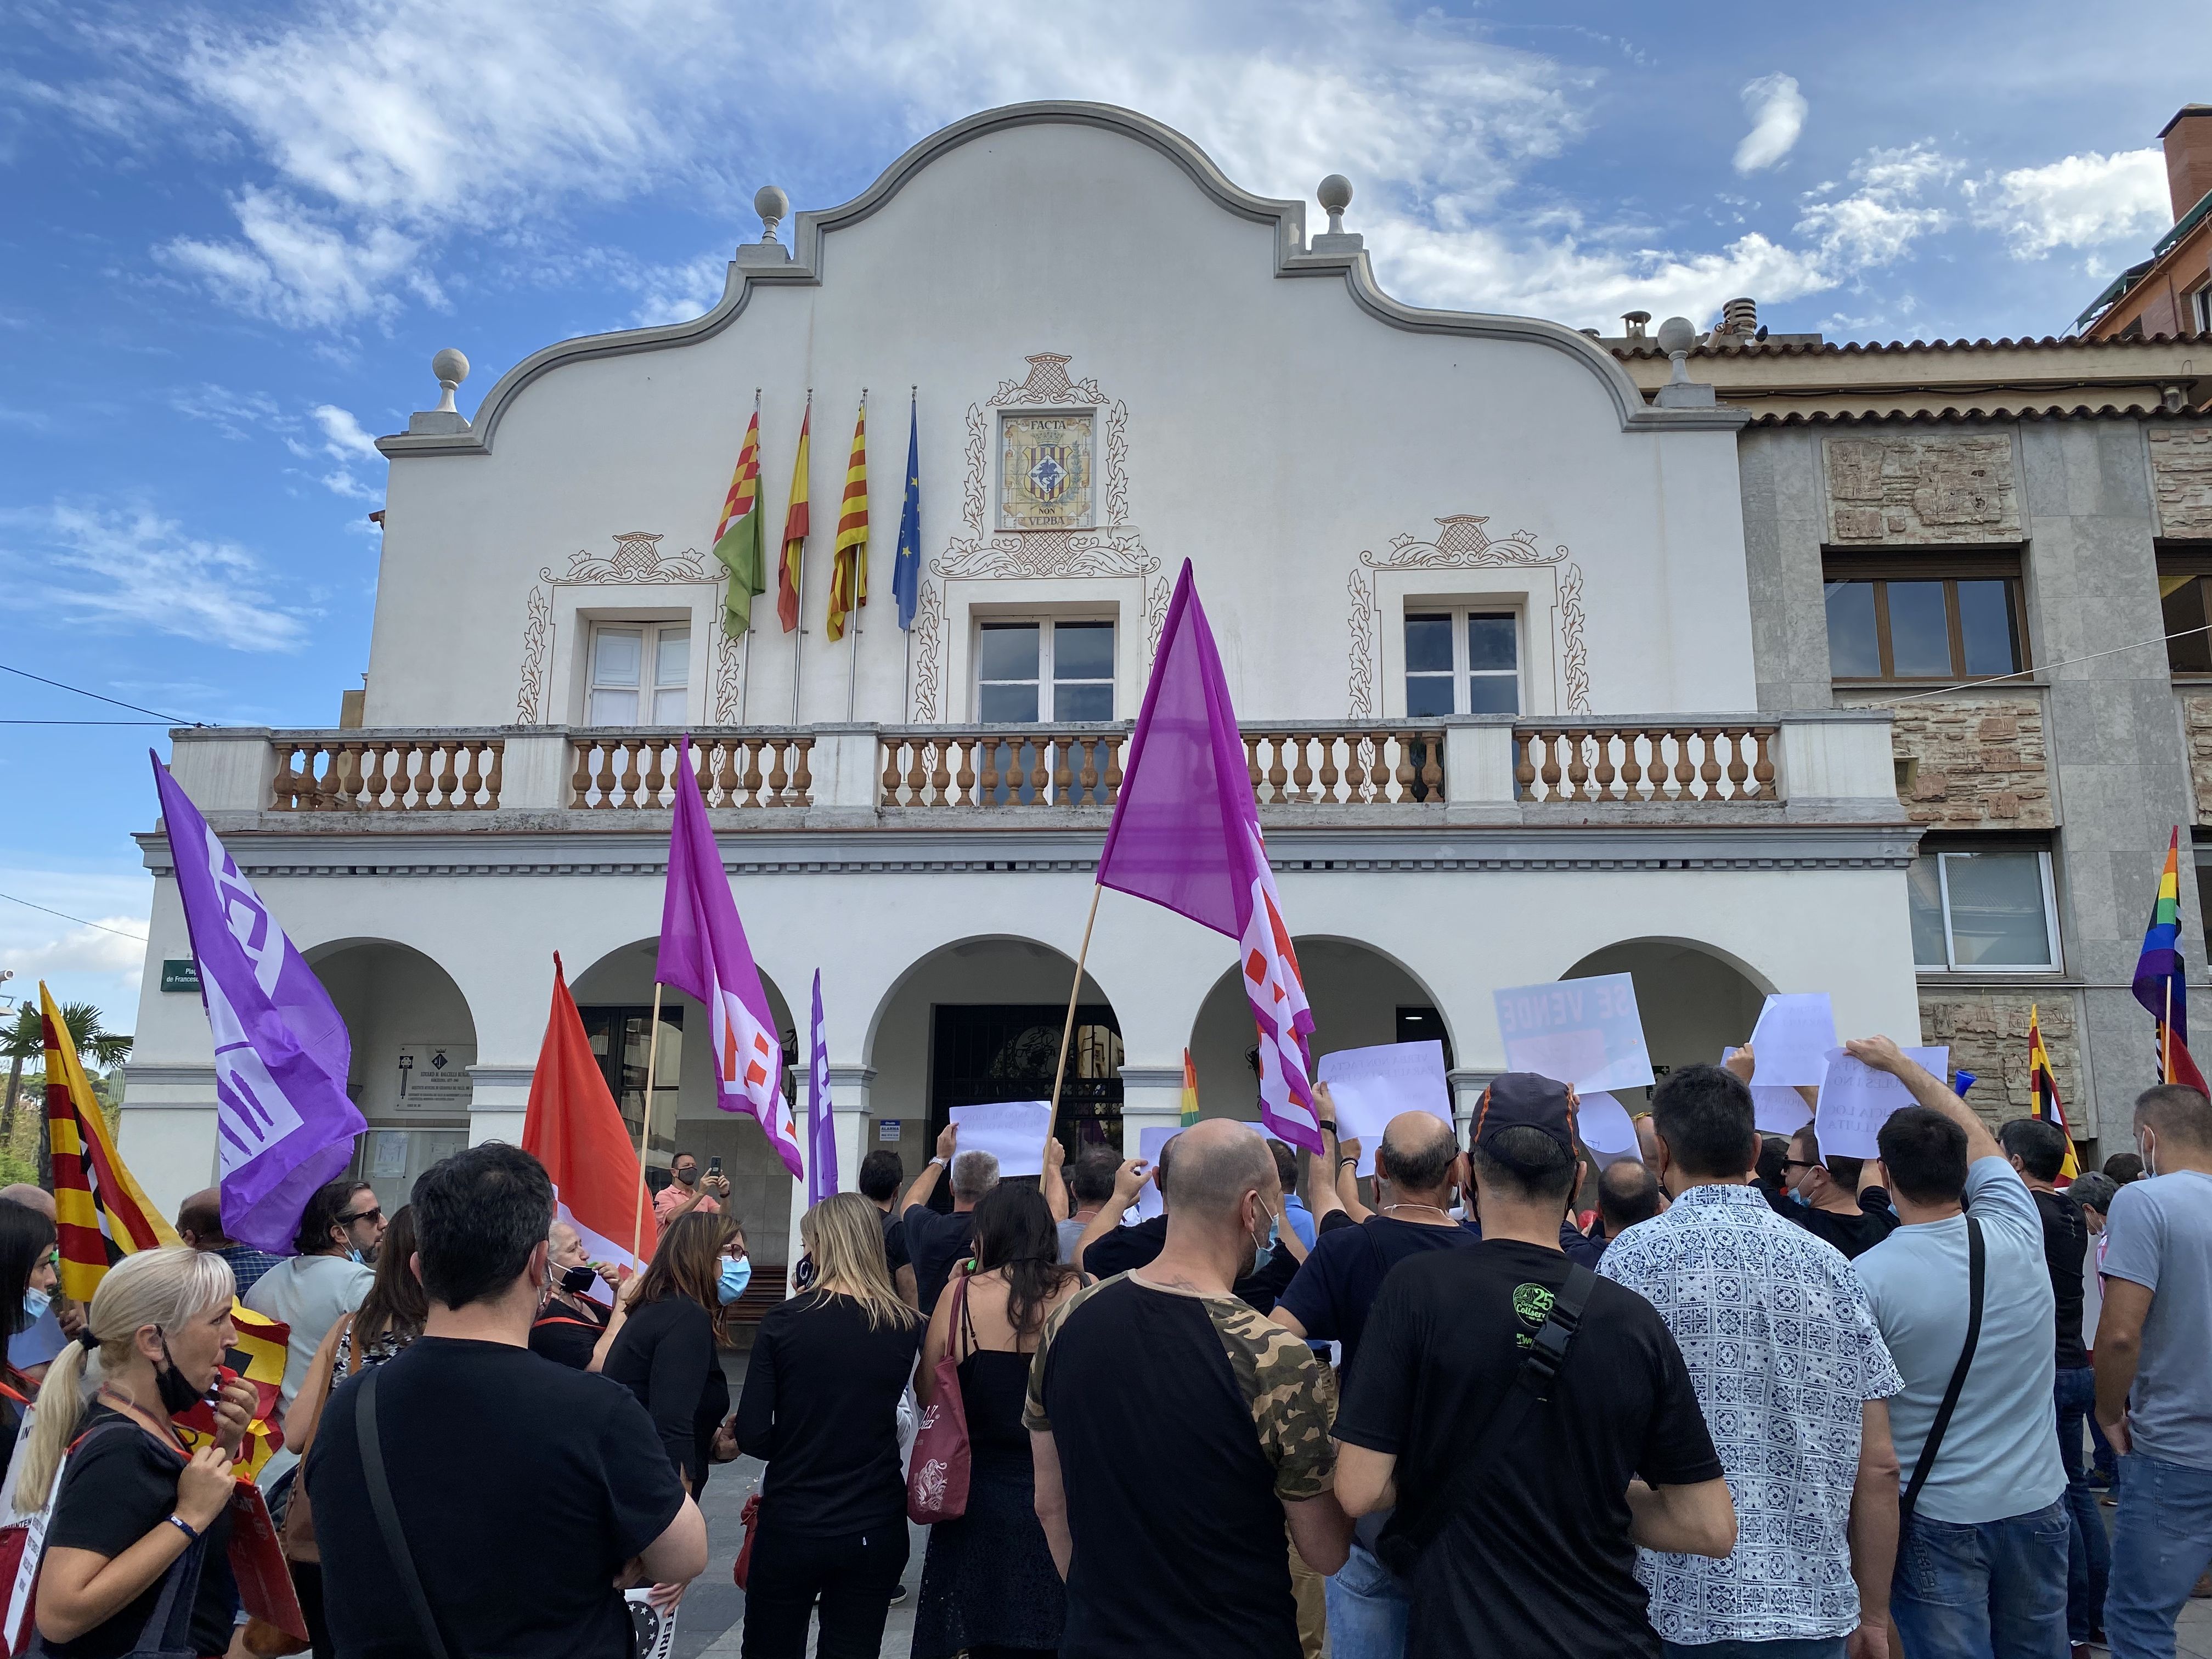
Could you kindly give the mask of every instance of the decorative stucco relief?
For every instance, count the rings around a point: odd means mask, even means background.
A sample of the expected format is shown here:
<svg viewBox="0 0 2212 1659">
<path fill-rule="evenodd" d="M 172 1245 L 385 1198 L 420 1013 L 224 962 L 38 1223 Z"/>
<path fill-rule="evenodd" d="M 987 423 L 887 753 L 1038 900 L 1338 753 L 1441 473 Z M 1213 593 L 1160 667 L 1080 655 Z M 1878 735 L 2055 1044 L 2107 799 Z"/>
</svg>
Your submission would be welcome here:
<svg viewBox="0 0 2212 1659">
<path fill-rule="evenodd" d="M 1070 379 L 1066 354 L 1039 353 L 1028 356 L 1029 373 L 1022 380 L 1002 380 L 989 398 L 968 408 L 961 529 L 927 565 L 914 629 L 916 660 L 911 694 L 911 718 L 926 723 L 950 718 L 951 690 L 943 684 L 948 613 L 945 581 L 960 579 L 1133 577 L 1144 583 L 1147 672 L 1157 647 L 1170 592 L 1158 560 L 1146 549 L 1139 532 L 1127 522 L 1127 409 L 1101 391 L 1095 378 Z M 986 410 L 1033 406 L 1103 408 L 1104 428 L 1100 447 L 1104 522 L 1093 529 L 986 532 L 991 418 Z"/>
<path fill-rule="evenodd" d="M 548 657 L 552 641 L 552 591 L 561 586 L 719 582 L 723 574 L 718 566 L 711 574 L 697 549 L 665 555 L 658 548 L 662 534 L 635 531 L 614 533 L 615 549 L 611 555 L 597 556 L 580 549 L 569 556 L 568 569 L 558 575 L 544 566 L 526 599 L 520 681 L 517 702 L 517 724 L 544 724 L 549 678 Z M 719 626 L 714 629 L 714 688 L 717 722 L 733 722 L 738 655 Z"/>
<path fill-rule="evenodd" d="M 1583 574 L 1564 544 L 1547 555 L 1536 544 L 1533 532 L 1522 531 L 1495 539 L 1485 531 L 1487 517 L 1457 514 L 1435 520 L 1440 528 L 1433 539 L 1423 542 L 1407 533 L 1392 537 L 1389 553 L 1379 555 L 1364 549 L 1348 576 L 1351 642 L 1348 681 L 1350 718 L 1364 720 L 1379 718 L 1381 704 L 1379 622 L 1376 608 L 1374 572 L 1380 570 L 1443 570 L 1557 566 L 1559 601 L 1553 616 L 1563 667 L 1567 714 L 1583 716 L 1590 713 L 1588 666 L 1583 638 Z"/>
<path fill-rule="evenodd" d="M 1830 438 L 1824 441 L 1829 539 L 1834 544 L 1881 546 L 2017 542 L 2021 537 L 2011 439 L 2001 436 L 1937 436 L 1905 434 L 1872 439 Z"/>
<path fill-rule="evenodd" d="M 2212 426 L 2152 426 L 2147 430 L 2158 520 L 2158 534 L 2172 538 L 2212 538 Z"/>
</svg>

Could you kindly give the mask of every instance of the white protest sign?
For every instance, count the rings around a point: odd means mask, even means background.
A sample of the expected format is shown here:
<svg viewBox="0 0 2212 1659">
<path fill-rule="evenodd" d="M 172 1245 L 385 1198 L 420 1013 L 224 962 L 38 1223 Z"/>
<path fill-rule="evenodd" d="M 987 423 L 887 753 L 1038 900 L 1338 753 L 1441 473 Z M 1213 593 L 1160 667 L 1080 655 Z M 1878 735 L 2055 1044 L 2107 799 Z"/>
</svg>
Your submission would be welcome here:
<svg viewBox="0 0 2212 1659">
<path fill-rule="evenodd" d="M 1578 1095 L 1577 1128 L 1583 1143 L 1595 1153 L 1613 1157 L 1638 1154 L 1639 1150 L 1636 1129 L 1629 1113 L 1612 1094 L 1600 1091 Z"/>
<path fill-rule="evenodd" d="M 1574 1086 L 1581 1093 L 1649 1086 L 1655 1079 L 1641 1025 L 1631 975 L 1625 973 L 1496 991 L 1493 1002 L 1509 1070 L 1531 1073 Z"/>
<path fill-rule="evenodd" d="M 1161 1149 L 1167 1141 L 1181 1132 L 1181 1126 L 1144 1127 L 1139 1133 L 1139 1158 L 1157 1171 Z M 1130 1214 L 1138 1222 L 1164 1214 L 1164 1206 L 1155 1173 L 1149 1173 Z"/>
<path fill-rule="evenodd" d="M 1894 1076 L 1869 1068 L 1840 1048 L 1829 1052 L 1827 1071 L 1820 1087 L 1814 1127 L 1824 1159 L 1832 1157 L 1878 1158 L 1877 1133 L 1893 1112 L 1915 1103 L 1903 1083 Z M 1940 1079 L 1948 1077 L 1948 1048 L 1905 1048 L 1904 1053 Z"/>
<path fill-rule="evenodd" d="M 1334 1051 L 1319 1058 L 1317 1079 L 1329 1085 L 1340 1141 L 1356 1139 L 1361 1142 L 1357 1175 L 1372 1176 L 1375 1154 L 1389 1119 L 1407 1111 L 1425 1112 L 1450 1125 L 1452 1115 L 1440 1039 Z"/>
<path fill-rule="evenodd" d="M 1836 1029 L 1828 993 L 1768 994 L 1749 1040 L 1755 1056 L 1754 1086 L 1819 1086 L 1826 1073 L 1828 1053 L 1838 1046 Z"/>
<path fill-rule="evenodd" d="M 1813 1110 L 1796 1088 L 1764 1085 L 1754 1083 L 1752 1087 L 1757 1130 L 1762 1134 L 1791 1136 L 1813 1118 Z M 1722 1065 L 1740 1051 L 1731 1046 L 1723 1049 Z"/>
<path fill-rule="evenodd" d="M 957 1128 L 957 1153 L 981 1151 L 996 1156 L 1001 1177 L 1042 1175 L 1043 1146 L 1051 1130 L 1052 1106 L 1048 1101 L 1024 1101 L 952 1107 L 948 1115 Z"/>
</svg>

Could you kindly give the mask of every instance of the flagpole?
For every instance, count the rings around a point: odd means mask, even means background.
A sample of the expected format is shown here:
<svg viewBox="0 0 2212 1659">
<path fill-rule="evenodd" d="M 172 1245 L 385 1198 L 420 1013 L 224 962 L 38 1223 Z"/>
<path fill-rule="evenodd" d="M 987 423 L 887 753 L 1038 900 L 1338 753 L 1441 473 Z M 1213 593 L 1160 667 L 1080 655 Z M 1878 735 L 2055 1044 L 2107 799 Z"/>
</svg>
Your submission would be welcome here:
<svg viewBox="0 0 2212 1659">
<path fill-rule="evenodd" d="M 904 723 L 911 718 L 910 695 L 912 641 L 913 636 L 912 620 L 910 617 L 902 626 L 904 641 L 902 682 L 901 722 Z M 910 385 L 910 432 L 918 398 L 918 383 Z M 893 576 L 895 609 L 896 605 L 897 568 L 896 556 Z M 917 510 L 916 562 L 918 567 L 920 552 Z M 916 596 L 918 610 L 920 571 L 916 569 Z M 902 494 L 902 539 L 904 527 L 903 497 Z M 918 462 L 914 476 L 918 477 Z"/>
<path fill-rule="evenodd" d="M 746 614 L 748 626 L 741 641 L 740 684 L 736 714 L 738 725 L 744 725 L 749 714 L 750 646 L 753 634 L 751 601 L 757 595 L 748 597 Z M 759 531 L 756 544 L 756 553 L 762 564 L 761 574 L 765 575 L 765 539 L 767 516 L 764 471 L 760 467 L 757 447 L 756 450 L 755 507 Z M 757 428 L 762 399 L 762 388 L 756 386 L 754 419 Z"/>
<path fill-rule="evenodd" d="M 646 1160 L 657 1067 L 658 1027 L 663 993 L 662 986 L 656 979 L 648 1045 L 648 1060 L 641 1127 L 638 1160 L 638 1177 L 634 1210 L 633 1239 L 630 1252 L 633 1270 L 636 1270 L 641 1241 L 642 1218 L 646 1190 Z"/>
<path fill-rule="evenodd" d="M 864 581 L 864 567 L 868 544 L 864 541 L 855 546 L 854 572 L 848 599 L 851 603 L 848 630 L 849 641 L 848 722 L 854 720 L 857 688 L 857 648 L 864 601 L 860 597 Z M 860 416 L 864 423 L 868 388 L 863 387 L 860 401 Z"/>
<path fill-rule="evenodd" d="M 802 538 L 794 583 L 794 599 L 799 618 L 793 632 L 793 669 L 792 683 L 792 725 L 796 727 L 799 723 L 800 667 L 805 628 L 804 605 L 805 544 Z M 801 431 L 811 438 L 811 390 L 809 386 Z M 808 477 L 809 526 L 811 530 L 811 444 L 810 441 Z"/>
<path fill-rule="evenodd" d="M 1054 1083 L 1048 1136 L 1057 1131 L 1059 1104 L 1077 1006 L 1084 978 L 1088 950 L 1103 887 L 1096 883 L 1078 956 L 1065 1020 Z"/>
</svg>

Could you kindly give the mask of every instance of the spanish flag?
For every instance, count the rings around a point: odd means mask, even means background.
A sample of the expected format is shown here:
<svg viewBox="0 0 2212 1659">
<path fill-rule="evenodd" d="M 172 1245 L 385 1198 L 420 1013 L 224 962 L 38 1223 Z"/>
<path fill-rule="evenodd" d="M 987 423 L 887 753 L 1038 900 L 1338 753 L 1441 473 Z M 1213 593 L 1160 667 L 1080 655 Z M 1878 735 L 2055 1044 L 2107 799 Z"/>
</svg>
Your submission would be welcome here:
<svg viewBox="0 0 2212 1659">
<path fill-rule="evenodd" d="M 762 516 L 759 501 L 759 415 L 757 408 L 747 428 L 712 550 L 730 574 L 725 605 L 725 631 L 731 638 L 740 636 L 749 629 L 751 601 L 765 590 Z"/>
<path fill-rule="evenodd" d="M 830 641 L 842 640 L 851 612 L 867 603 L 866 566 L 868 537 L 868 506 L 865 428 L 866 404 L 864 397 L 858 413 L 841 504 L 835 549 L 827 631 Z"/>
<path fill-rule="evenodd" d="M 2050 1059 L 2041 1035 L 2037 1007 L 2032 1003 L 2027 1032 L 2029 1049 L 2031 1115 L 2055 1124 L 2067 1135 L 2067 1150 L 2056 1186 L 2068 1185 L 2081 1171 L 2069 1127 L 2063 1113 Z"/>
<path fill-rule="evenodd" d="M 1180 1121 L 1182 1126 L 1187 1127 L 1199 1121 L 1198 1094 L 1194 1065 L 1189 1049 L 1185 1048 L 1182 1056 L 1183 1076 L 1182 1090 Z"/>
<path fill-rule="evenodd" d="M 788 634 L 799 626 L 804 546 L 810 530 L 809 480 L 810 463 L 811 396 L 802 422 L 790 489 L 779 568 L 777 610 L 782 629 Z"/>
<path fill-rule="evenodd" d="M 110 1265 L 124 1255 L 182 1243 L 173 1229 L 155 1210 L 118 1155 L 60 1012 L 43 981 L 40 987 L 45 1042 L 46 1091 L 58 1224 L 60 1293 L 81 1303 L 89 1303 Z"/>
<path fill-rule="evenodd" d="M 237 1474 L 253 1480 L 284 1441 L 275 1420 L 286 1362 L 290 1327 L 248 1310 L 234 1299 L 232 1316 L 238 1340 L 222 1366 L 216 1387 L 242 1377 L 256 1390 L 256 1404 L 234 1466 Z M 204 1398 L 171 1419 L 188 1450 L 215 1442 L 216 1421 L 213 1408 Z"/>
</svg>

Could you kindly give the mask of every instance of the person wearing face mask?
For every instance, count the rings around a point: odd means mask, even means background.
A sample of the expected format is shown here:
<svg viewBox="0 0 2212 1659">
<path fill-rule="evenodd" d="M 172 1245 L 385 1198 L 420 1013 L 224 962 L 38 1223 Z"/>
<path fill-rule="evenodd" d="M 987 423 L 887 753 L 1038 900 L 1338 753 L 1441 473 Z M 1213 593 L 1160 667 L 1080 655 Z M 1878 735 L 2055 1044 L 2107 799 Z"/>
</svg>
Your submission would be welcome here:
<svg viewBox="0 0 2212 1659">
<path fill-rule="evenodd" d="M 323 1337 L 343 1316 L 358 1310 L 374 1282 L 375 1273 L 362 1260 L 361 1237 L 383 1236 L 382 1213 L 374 1192 L 364 1183 L 341 1178 L 316 1189 L 303 1209 L 294 1246 L 297 1254 L 264 1273 L 240 1299 L 246 1308 L 289 1327 L 287 1361 L 280 1391 L 283 1407 L 288 1410 L 301 1389 Z M 297 1463 L 297 1455 L 289 1445 L 264 1465 L 260 1481 L 267 1490 Z"/>
<path fill-rule="evenodd" d="M 38 1212 L 14 1203 L 0 1203 L 0 1331 L 12 1336 L 26 1331 L 45 1316 L 58 1282 L 55 1225 Z M 35 1366 L 40 1376 L 33 1376 L 10 1361 L 0 1361 L 0 1478 L 4 1478 L 23 1413 L 35 1395 L 46 1366 Z"/>
<path fill-rule="evenodd" d="M 1879 1182 L 1878 1162 L 1837 1156 L 1824 1158 L 1813 1124 L 1808 1122 L 1793 1136 L 1783 1167 L 1784 1202 L 1776 1206 L 1782 1215 L 1838 1249 L 1847 1259 L 1855 1259 L 1887 1238 L 1900 1223 Z"/>
<path fill-rule="evenodd" d="M 2168 1084 L 2145 1091 L 2136 1101 L 2132 1129 L 2145 1176 L 2111 1194 L 2103 1261 L 2104 1297 L 2094 1346 L 2097 1418 L 2120 1460 L 2120 1485 L 2104 1621 L 2114 1659 L 2142 1659 L 2174 1653 L 2178 1615 L 2212 1561 L 2212 1102 L 2194 1089 Z"/>
<path fill-rule="evenodd" d="M 35 1619 L 45 1653 L 57 1659 L 98 1659 L 128 1653 L 222 1654 L 231 1644 L 236 1592 L 228 1562 L 232 1468 L 254 1403 L 252 1387 L 234 1380 L 224 1387 L 216 1407 L 216 1442 L 188 1454 L 170 1419 L 210 1391 L 236 1334 L 231 1319 L 233 1273 L 220 1257 L 176 1246 L 137 1252 L 107 1269 L 89 1305 L 85 1334 L 63 1349 L 42 1384 L 16 1484 L 16 1504 L 27 1513 L 52 1504 L 36 1590 Z"/>
<path fill-rule="evenodd" d="M 757 1330 L 738 1408 L 716 1440 L 718 1459 L 744 1454 L 765 1460 L 741 1637 L 743 1659 L 804 1659 L 811 1617 L 819 1601 L 819 1659 L 872 1659 L 880 1649 L 890 1604 L 910 1553 L 897 1419 L 899 1401 L 915 1369 L 923 1333 L 921 1316 L 897 1297 L 888 1267 L 878 1211 L 859 1193 L 839 1193 L 811 1206 L 799 1219 L 803 1255 L 793 1277 L 799 1292 L 769 1310 Z"/>
<path fill-rule="evenodd" d="M 647 1270 L 628 1289 L 596 1353 L 602 1373 L 629 1388 L 652 1418 L 671 1463 L 695 1498 L 704 1486 L 716 1431 L 729 1409 L 728 1386 L 719 1363 L 718 1347 L 727 1343 L 730 1310 L 748 1288 L 751 1269 L 742 1231 L 735 1218 L 693 1211 L 680 1215 L 662 1231 Z"/>
<path fill-rule="evenodd" d="M 602 1282 L 610 1288 L 617 1282 L 616 1269 L 588 1260 L 580 1236 L 568 1222 L 556 1219 L 548 1232 L 551 1277 L 548 1300 L 532 1328 L 530 1345 L 533 1352 L 577 1370 L 589 1370 L 597 1343 L 609 1324 L 609 1310 L 590 1294 Z"/>
</svg>

